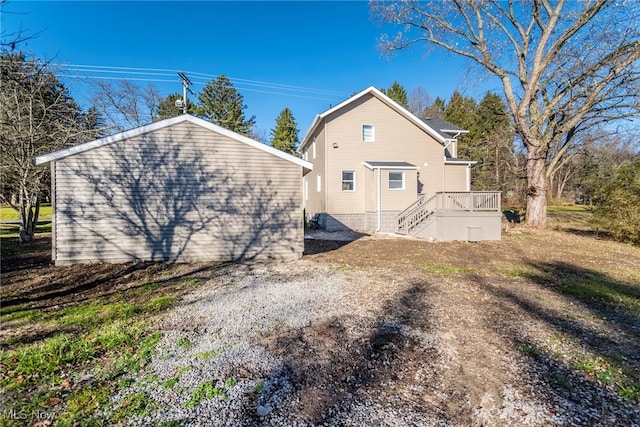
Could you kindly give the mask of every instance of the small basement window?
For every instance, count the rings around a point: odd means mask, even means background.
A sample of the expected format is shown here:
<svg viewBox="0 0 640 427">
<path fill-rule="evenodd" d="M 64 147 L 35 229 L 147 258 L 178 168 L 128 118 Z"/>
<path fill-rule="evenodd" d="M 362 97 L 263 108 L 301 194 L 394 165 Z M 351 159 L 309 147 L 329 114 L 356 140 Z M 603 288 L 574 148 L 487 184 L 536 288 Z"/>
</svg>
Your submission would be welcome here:
<svg viewBox="0 0 640 427">
<path fill-rule="evenodd" d="M 405 190 L 405 173 L 403 172 L 389 171 L 389 190 Z"/>
<path fill-rule="evenodd" d="M 363 142 L 374 142 L 375 140 L 375 129 L 374 125 L 363 124 L 362 129 L 362 134 Z"/>
<path fill-rule="evenodd" d="M 355 191 L 355 171 L 342 171 L 342 191 L 351 191 L 351 192 Z"/>
</svg>

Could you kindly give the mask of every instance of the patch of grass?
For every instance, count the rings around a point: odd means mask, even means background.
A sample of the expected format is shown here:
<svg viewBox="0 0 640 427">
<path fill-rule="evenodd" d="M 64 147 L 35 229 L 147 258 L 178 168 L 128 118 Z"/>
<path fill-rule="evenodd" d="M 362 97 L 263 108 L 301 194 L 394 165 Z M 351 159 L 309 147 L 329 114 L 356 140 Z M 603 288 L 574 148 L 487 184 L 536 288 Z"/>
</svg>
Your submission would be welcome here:
<svg viewBox="0 0 640 427">
<path fill-rule="evenodd" d="M 30 309 L 28 305 L 18 305 L 16 306 L 12 306 L 0 308 L 0 317 L 2 320 L 2 322 L 7 322 L 20 320 L 33 321 L 43 320 L 45 316 L 41 311 L 35 310 Z"/>
<path fill-rule="evenodd" d="M 48 405 L 56 404 L 56 419 L 62 425 L 112 425 L 114 421 L 103 414 L 98 418 L 97 409 L 109 408 L 108 399 L 118 390 L 130 386 L 131 382 L 129 375 L 137 375 L 150 360 L 161 337 L 162 333 L 149 330 L 148 318 L 149 312 L 158 313 L 174 303 L 175 297 L 158 297 L 147 303 L 135 304 L 128 301 L 130 293 L 125 292 L 106 298 L 97 298 L 92 302 L 45 310 L 19 306 L 3 308 L 0 313 L 0 320 L 3 324 L 28 321 L 33 328 L 49 330 L 53 327 L 61 331 L 42 339 L 26 340 L 0 352 L 0 388 L 6 397 L 4 405 L 23 409 L 36 414 Z M 137 413 L 147 408 L 141 396 L 136 396 L 119 416 L 126 417 L 131 408 Z M 75 384 L 78 378 L 85 377 L 89 373 L 88 379 L 79 384 Z M 66 391 L 59 397 L 55 394 L 61 390 Z M 64 405 L 57 405 L 60 397 Z M 150 287 L 146 292 L 152 292 L 154 287 Z"/>
<path fill-rule="evenodd" d="M 187 408 L 192 409 L 199 405 L 202 401 L 211 399 L 216 397 L 222 400 L 226 400 L 228 398 L 226 389 L 220 387 L 216 387 L 216 380 L 210 380 L 202 383 L 196 388 L 191 396 L 184 406 Z"/>
<path fill-rule="evenodd" d="M 561 388 L 567 390 L 572 390 L 573 388 L 572 384 L 568 376 L 564 374 L 560 373 L 555 373 L 550 376 L 549 380 L 552 387 L 557 388 Z"/>
<path fill-rule="evenodd" d="M 525 277 L 530 273 L 525 269 L 513 268 L 515 269 L 501 269 L 497 270 L 500 274 L 505 276 L 512 277 Z"/>
<path fill-rule="evenodd" d="M 631 384 L 621 386 L 618 391 L 619 396 L 626 400 L 630 402 L 636 402 L 640 401 L 640 382 L 636 382 Z"/>
<path fill-rule="evenodd" d="M 582 205 L 570 205 L 568 206 L 549 206 L 547 209 L 549 226 L 562 230 L 579 230 L 587 232 L 590 232 L 594 231 L 594 215 L 593 211 L 590 207 Z"/>
<path fill-rule="evenodd" d="M 123 401 L 115 411 L 112 418 L 116 422 L 124 420 L 136 415 L 143 417 L 149 414 L 153 408 L 153 404 L 146 393 L 142 392 L 138 392 L 130 395 Z"/>
<path fill-rule="evenodd" d="M 640 317 L 640 287 L 635 287 L 607 280 L 589 279 L 574 277 L 570 280 L 562 281 L 557 288 L 563 293 L 568 294 L 580 299 L 612 306 L 616 308 L 621 308 L 625 310 L 629 313 Z"/>
<path fill-rule="evenodd" d="M 162 387 L 167 390 L 173 389 L 174 386 L 179 382 L 180 378 L 181 377 L 177 376 L 167 380 L 162 383 Z"/>
<path fill-rule="evenodd" d="M 96 350 L 88 341 L 75 339 L 73 335 L 66 333 L 60 333 L 43 341 L 25 346 L 18 350 L 2 353 L 0 359 L 2 366 L 8 366 L 10 370 L 4 380 L 0 380 L 0 384 L 8 390 L 24 390 L 39 383 L 60 383 L 61 379 L 60 375 L 66 365 L 81 364 L 95 356 Z"/>
<path fill-rule="evenodd" d="M 193 357 L 204 361 L 212 359 L 216 356 L 216 351 L 210 350 L 212 351 L 207 351 L 194 354 Z"/>
<path fill-rule="evenodd" d="M 233 388 L 236 384 L 237 386 L 237 380 L 234 378 L 229 378 L 225 383 L 226 388 Z"/>
<path fill-rule="evenodd" d="M 260 382 L 253 387 L 252 392 L 258 394 L 262 392 L 264 390 L 265 386 L 265 382 L 266 381 L 262 380 Z"/>
<path fill-rule="evenodd" d="M 16 210 L 9 206 L 2 206 L 0 209 L 0 221 L 19 221 L 19 214 Z M 41 204 L 39 211 L 39 220 L 51 220 L 52 216 L 52 209 L 50 204 Z"/>
<path fill-rule="evenodd" d="M 419 266 L 424 272 L 428 274 L 432 274 L 442 276 L 455 276 L 474 272 L 474 270 L 469 268 L 455 267 L 450 265 L 438 263 L 423 263 Z"/>
<path fill-rule="evenodd" d="M 150 301 L 146 308 L 150 312 L 158 312 L 163 311 L 172 306 L 177 302 L 176 298 L 172 296 L 160 296 L 155 298 Z"/>
<path fill-rule="evenodd" d="M 562 212 L 589 212 L 590 210 L 589 206 L 583 205 L 565 205 L 561 206 L 548 206 L 547 208 L 547 212 L 549 213 Z"/>
<path fill-rule="evenodd" d="M 188 284 L 197 286 L 201 284 L 201 280 L 197 278 L 191 276 L 187 276 L 187 277 L 182 278 L 181 282 L 184 284 Z"/>
<path fill-rule="evenodd" d="M 196 369 L 195 367 L 191 365 L 187 365 L 187 366 L 177 368 L 176 371 L 179 375 L 180 374 Z"/>
<path fill-rule="evenodd" d="M 187 337 L 181 337 L 177 340 L 176 344 L 181 348 L 187 350 L 194 347 L 196 345 Z"/>
<path fill-rule="evenodd" d="M 541 353 L 539 349 L 534 346 L 526 344 L 521 344 L 518 348 L 518 349 L 520 353 L 534 358 L 539 357 Z"/>
<path fill-rule="evenodd" d="M 95 411 L 106 403 L 111 395 L 112 389 L 110 386 L 104 384 L 88 387 L 84 387 L 74 392 L 66 399 L 67 405 L 66 411 L 60 415 L 60 420 L 62 425 L 73 425 L 82 420 L 84 425 L 106 425 L 105 421 L 91 415 Z"/>
<path fill-rule="evenodd" d="M 78 304 L 62 309 L 50 317 L 54 318 L 58 325 L 76 327 L 84 329 L 106 324 L 111 321 L 125 320 L 129 320 L 142 311 L 139 307 L 134 304 L 126 302 L 118 302 L 104 303 L 82 304 Z"/>
<path fill-rule="evenodd" d="M 340 271 L 354 271 L 355 269 L 354 267 L 348 264 L 344 263 L 339 263 L 341 264 L 336 265 L 336 269 Z"/>
<path fill-rule="evenodd" d="M 632 402 L 640 399 L 640 376 L 633 370 L 623 368 L 620 363 L 600 356 L 593 356 L 589 355 L 578 360 L 574 363 L 574 368 L 584 373 L 589 377 L 593 378 L 600 383 L 615 389 L 618 395 L 624 399 Z"/>
</svg>

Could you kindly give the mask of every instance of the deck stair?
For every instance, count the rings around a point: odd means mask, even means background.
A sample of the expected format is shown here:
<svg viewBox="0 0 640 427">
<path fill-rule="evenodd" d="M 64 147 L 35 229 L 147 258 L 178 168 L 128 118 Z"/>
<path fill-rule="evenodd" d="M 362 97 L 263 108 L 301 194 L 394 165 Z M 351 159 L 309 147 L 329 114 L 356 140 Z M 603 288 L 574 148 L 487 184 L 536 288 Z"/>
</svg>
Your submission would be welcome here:
<svg viewBox="0 0 640 427">
<path fill-rule="evenodd" d="M 437 195 L 432 196 L 431 198 L 427 199 L 425 195 L 420 195 L 418 199 L 411 205 L 398 215 L 398 228 L 397 233 L 406 235 L 411 233 L 414 229 L 422 224 L 432 216 L 435 212 L 435 204 Z"/>
<path fill-rule="evenodd" d="M 480 191 L 478 192 L 439 192 L 429 198 L 424 195 L 419 195 L 418 199 L 403 211 L 397 215 L 397 233 L 399 234 L 415 236 L 419 234 L 440 217 L 465 215 L 471 217 L 480 215 L 495 214 L 500 215 L 501 209 L 501 192 Z"/>
</svg>

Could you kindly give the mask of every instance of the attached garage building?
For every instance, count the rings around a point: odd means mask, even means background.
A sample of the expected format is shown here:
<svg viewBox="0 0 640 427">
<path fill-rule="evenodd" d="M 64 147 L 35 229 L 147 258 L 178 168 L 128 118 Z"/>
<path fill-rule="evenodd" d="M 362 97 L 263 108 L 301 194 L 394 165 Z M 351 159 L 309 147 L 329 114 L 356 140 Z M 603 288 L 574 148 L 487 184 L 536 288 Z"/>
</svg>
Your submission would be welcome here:
<svg viewBox="0 0 640 427">
<path fill-rule="evenodd" d="M 52 175 L 53 222 L 52 227 L 52 258 L 57 265 L 86 262 L 122 262 L 136 260 L 191 262 L 201 260 L 226 260 L 301 257 L 304 244 L 302 197 L 302 177 L 313 168 L 310 163 L 190 115 L 182 115 L 36 158 L 36 164 L 50 163 Z"/>
</svg>

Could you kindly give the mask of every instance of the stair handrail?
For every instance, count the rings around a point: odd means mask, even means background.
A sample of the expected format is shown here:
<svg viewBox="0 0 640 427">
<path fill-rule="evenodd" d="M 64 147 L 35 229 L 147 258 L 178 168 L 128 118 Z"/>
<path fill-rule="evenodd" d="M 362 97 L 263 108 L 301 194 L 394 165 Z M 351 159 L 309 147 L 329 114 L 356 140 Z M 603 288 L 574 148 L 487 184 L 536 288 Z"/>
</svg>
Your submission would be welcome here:
<svg viewBox="0 0 640 427">
<path fill-rule="evenodd" d="M 428 199 L 423 194 L 418 199 L 403 211 L 397 215 L 398 223 L 398 233 L 408 234 L 413 229 L 419 225 L 431 215 L 435 211 L 436 195 L 435 195 Z"/>
</svg>

